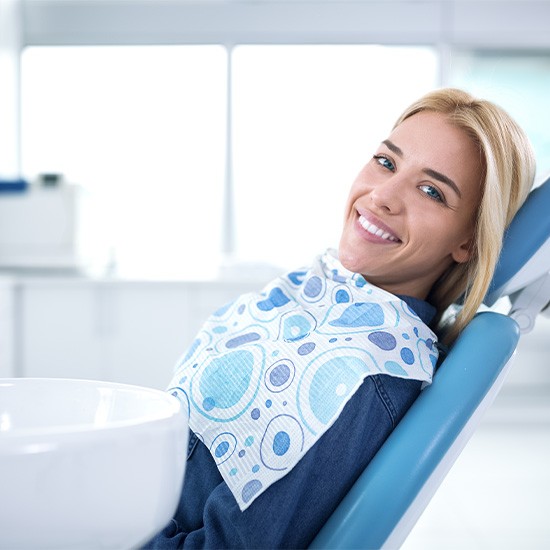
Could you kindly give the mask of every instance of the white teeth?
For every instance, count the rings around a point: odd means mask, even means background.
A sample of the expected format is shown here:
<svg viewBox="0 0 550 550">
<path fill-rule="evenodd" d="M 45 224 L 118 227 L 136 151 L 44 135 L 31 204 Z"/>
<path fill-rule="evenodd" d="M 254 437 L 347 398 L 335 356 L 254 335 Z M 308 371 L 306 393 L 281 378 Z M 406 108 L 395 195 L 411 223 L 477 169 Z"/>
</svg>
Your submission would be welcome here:
<svg viewBox="0 0 550 550">
<path fill-rule="evenodd" d="M 398 239 L 389 233 L 385 231 L 373 224 L 369 222 L 362 216 L 359 217 L 359 222 L 364 229 L 370 233 L 379 237 L 385 240 L 389 240 L 393 242 L 398 242 Z"/>
</svg>

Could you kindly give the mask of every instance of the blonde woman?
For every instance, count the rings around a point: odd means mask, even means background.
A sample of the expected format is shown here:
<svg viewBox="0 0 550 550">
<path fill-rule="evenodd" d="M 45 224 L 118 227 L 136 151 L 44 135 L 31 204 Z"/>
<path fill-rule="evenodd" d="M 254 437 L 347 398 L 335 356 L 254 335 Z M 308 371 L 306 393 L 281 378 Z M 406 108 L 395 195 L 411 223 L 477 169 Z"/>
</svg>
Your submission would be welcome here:
<svg viewBox="0 0 550 550">
<path fill-rule="evenodd" d="M 170 390 L 189 411 L 191 434 L 186 474 L 180 505 L 172 522 L 145 547 L 151 548 L 306 548 L 433 374 L 438 357 L 437 335 L 444 310 L 462 296 L 464 304 L 453 325 L 445 331 L 444 341 L 451 343 L 473 316 L 487 291 L 499 254 L 504 231 L 528 194 L 534 177 L 534 159 L 528 140 L 514 121 L 501 108 L 452 88 L 429 93 L 407 109 L 354 180 L 345 209 L 344 224 L 338 252 L 328 250 L 307 268 L 288 273 L 268 285 L 261 293 L 242 296 L 210 317 L 177 368 Z"/>
</svg>

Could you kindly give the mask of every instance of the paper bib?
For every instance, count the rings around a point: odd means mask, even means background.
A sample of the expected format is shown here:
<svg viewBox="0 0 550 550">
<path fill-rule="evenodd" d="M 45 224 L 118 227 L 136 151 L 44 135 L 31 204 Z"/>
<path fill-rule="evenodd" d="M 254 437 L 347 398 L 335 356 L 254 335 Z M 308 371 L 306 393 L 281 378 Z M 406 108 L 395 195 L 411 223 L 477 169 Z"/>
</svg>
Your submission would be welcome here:
<svg viewBox="0 0 550 550">
<path fill-rule="evenodd" d="M 288 273 L 267 285 L 261 293 L 246 294 L 216 312 L 207 320 L 186 354 L 179 363 L 168 391 L 180 399 L 188 412 L 190 427 L 209 449 L 222 475 L 243 511 L 270 485 L 289 472 L 300 459 L 333 423 L 366 376 L 381 374 L 430 382 L 437 359 L 436 336 L 400 298 L 368 283 L 362 276 L 345 270 L 334 256 L 334 251 L 329 251 L 315 260 L 311 268 Z"/>
</svg>

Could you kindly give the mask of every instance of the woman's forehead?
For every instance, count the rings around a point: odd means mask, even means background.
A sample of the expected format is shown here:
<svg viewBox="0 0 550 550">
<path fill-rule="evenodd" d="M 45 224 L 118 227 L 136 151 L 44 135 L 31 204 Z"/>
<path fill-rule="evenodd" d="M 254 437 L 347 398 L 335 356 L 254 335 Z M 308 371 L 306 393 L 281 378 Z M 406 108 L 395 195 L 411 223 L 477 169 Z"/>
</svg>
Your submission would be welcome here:
<svg viewBox="0 0 550 550">
<path fill-rule="evenodd" d="M 402 155 L 404 159 L 422 164 L 430 164 L 429 168 L 441 171 L 445 170 L 452 171 L 455 177 L 460 179 L 464 176 L 468 178 L 475 175 L 478 182 L 481 168 L 479 149 L 467 132 L 449 120 L 446 115 L 440 113 L 424 111 L 415 114 L 401 122 L 391 133 L 388 140 L 402 151 Z"/>
</svg>

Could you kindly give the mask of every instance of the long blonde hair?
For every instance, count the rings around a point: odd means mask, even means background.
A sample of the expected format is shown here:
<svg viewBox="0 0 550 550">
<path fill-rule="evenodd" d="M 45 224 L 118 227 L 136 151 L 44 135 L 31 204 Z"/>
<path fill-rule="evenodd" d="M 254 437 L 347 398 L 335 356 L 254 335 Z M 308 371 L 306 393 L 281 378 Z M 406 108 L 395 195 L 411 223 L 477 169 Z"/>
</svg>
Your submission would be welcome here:
<svg viewBox="0 0 550 550">
<path fill-rule="evenodd" d="M 421 111 L 431 111 L 444 114 L 451 123 L 465 132 L 479 149 L 482 162 L 482 197 L 476 217 L 475 236 L 470 260 L 465 263 L 455 263 L 442 275 L 432 288 L 428 299 L 437 309 L 435 324 L 439 323 L 446 309 L 464 294 L 463 305 L 453 324 L 446 328 L 444 342 L 451 343 L 476 313 L 485 296 L 496 266 L 501 249 L 504 231 L 526 198 L 532 186 L 535 172 L 535 160 L 531 144 L 522 129 L 502 108 L 488 101 L 475 98 L 462 90 L 448 88 L 430 92 L 408 107 L 396 122 L 395 127 L 408 118 Z"/>
</svg>

